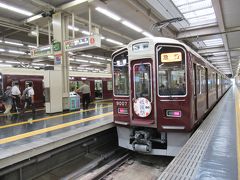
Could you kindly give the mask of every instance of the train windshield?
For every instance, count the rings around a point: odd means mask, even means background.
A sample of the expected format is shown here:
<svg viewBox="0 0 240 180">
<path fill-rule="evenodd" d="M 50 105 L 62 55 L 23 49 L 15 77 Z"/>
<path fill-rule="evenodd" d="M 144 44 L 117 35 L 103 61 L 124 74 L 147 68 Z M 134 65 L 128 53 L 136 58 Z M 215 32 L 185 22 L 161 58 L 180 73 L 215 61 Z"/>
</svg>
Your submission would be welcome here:
<svg viewBox="0 0 240 180">
<path fill-rule="evenodd" d="M 123 53 L 118 55 L 113 58 L 113 63 L 114 81 L 114 95 L 121 96 L 128 96 L 129 94 L 129 83 L 128 66 L 128 53 L 126 52 Z"/>
<path fill-rule="evenodd" d="M 186 87 L 185 66 L 185 54 L 183 49 L 178 47 L 162 46 L 164 47 L 161 47 L 158 53 L 158 58 L 159 56 L 158 63 L 158 84 L 159 94 L 160 96 L 185 95 L 186 93 Z"/>
<path fill-rule="evenodd" d="M 151 78 L 150 76 L 151 72 L 151 68 L 150 64 L 136 64 L 133 69 L 134 71 L 134 81 L 135 97 L 136 99 L 140 97 L 144 97 L 151 101 Z"/>
</svg>

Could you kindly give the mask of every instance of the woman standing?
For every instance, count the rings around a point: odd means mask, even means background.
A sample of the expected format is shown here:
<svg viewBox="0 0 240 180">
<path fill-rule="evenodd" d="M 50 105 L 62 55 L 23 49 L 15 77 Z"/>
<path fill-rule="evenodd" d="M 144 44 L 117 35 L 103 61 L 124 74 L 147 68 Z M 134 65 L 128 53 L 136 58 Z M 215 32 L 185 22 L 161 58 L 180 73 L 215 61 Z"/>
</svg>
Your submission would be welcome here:
<svg viewBox="0 0 240 180">
<path fill-rule="evenodd" d="M 9 114 L 11 109 L 12 109 L 12 93 L 11 88 L 12 90 L 11 86 L 7 86 L 6 90 L 4 94 L 5 98 L 4 97 L 3 102 L 5 109 L 5 110 L 4 114 L 8 115 Z"/>
</svg>

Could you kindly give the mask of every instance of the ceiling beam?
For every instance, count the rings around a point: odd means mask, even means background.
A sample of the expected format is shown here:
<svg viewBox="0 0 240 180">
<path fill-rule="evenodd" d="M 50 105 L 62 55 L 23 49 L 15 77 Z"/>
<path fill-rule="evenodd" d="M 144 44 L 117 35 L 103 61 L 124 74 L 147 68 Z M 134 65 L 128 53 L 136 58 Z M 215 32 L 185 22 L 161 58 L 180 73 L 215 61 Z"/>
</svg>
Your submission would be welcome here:
<svg viewBox="0 0 240 180">
<path fill-rule="evenodd" d="M 225 32 L 225 27 L 223 18 L 222 9 L 221 5 L 219 0 L 214 0 L 213 2 L 212 0 L 214 10 L 215 12 L 219 27 L 219 28 L 221 32 Z M 222 34 L 223 43 L 225 48 L 227 52 L 227 54 L 231 68 L 232 70 L 231 59 L 229 49 L 228 41 L 227 36 L 226 34 Z M 233 70 L 232 72 L 232 73 L 234 77 Z"/>
<path fill-rule="evenodd" d="M 194 29 L 178 33 L 177 35 L 177 39 L 183 39 L 194 38 L 199 37 L 212 35 L 219 34 L 220 32 L 219 28 L 216 26 L 212 27 L 207 27 L 198 29 Z"/>
<path fill-rule="evenodd" d="M 218 52 L 225 52 L 226 51 L 225 48 L 221 48 L 223 47 L 219 48 L 211 48 L 201 49 L 197 51 L 199 54 L 215 53 Z"/>
</svg>

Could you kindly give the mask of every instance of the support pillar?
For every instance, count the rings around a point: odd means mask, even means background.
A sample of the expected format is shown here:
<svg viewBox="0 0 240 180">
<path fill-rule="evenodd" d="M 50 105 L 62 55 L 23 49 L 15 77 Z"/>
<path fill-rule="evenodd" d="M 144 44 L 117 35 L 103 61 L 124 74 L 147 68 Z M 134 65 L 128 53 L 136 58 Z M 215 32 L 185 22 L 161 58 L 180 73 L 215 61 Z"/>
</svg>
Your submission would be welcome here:
<svg viewBox="0 0 240 180">
<path fill-rule="evenodd" d="M 55 47 L 53 48 L 54 56 L 54 70 L 45 73 L 46 75 L 45 79 L 49 81 L 46 83 L 49 87 L 49 94 L 50 102 L 46 104 L 46 112 L 49 113 L 61 112 L 62 111 L 69 108 L 68 102 L 69 98 L 69 63 L 68 59 L 67 54 L 64 50 L 64 41 L 68 39 L 69 34 L 68 30 L 69 18 L 62 13 L 63 12 L 60 12 L 53 14 L 52 20 L 53 28 L 53 33 L 54 43 L 58 43 L 60 48 L 56 49 Z"/>
</svg>

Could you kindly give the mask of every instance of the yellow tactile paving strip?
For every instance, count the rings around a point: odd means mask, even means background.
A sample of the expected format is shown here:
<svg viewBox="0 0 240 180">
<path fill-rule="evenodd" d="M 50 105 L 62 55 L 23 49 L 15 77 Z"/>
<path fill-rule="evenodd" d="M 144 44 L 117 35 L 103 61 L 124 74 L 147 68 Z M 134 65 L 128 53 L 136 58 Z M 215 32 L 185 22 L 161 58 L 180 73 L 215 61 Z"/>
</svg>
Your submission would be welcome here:
<svg viewBox="0 0 240 180">
<path fill-rule="evenodd" d="M 19 140 L 30 137 L 42 134 L 48 132 L 57 130 L 61 129 L 75 125 L 90 121 L 99 119 L 107 116 L 112 114 L 112 112 L 107 112 L 109 113 L 106 113 L 91 117 L 82 119 L 75 121 L 62 124 L 61 124 L 54 126 L 37 130 L 26 133 L 21 134 L 19 135 L 13 136 L 6 138 L 0 139 L 0 144 L 3 144 Z"/>
<path fill-rule="evenodd" d="M 50 116 L 34 120 L 31 120 L 18 123 L 10 124 L 2 126 L 0 126 L 0 130 L 1 129 L 12 127 L 26 124 L 30 124 L 42 121 L 51 120 L 55 120 L 53 119 L 58 120 L 54 118 L 62 117 L 66 116 L 80 113 L 85 112 L 92 111 L 97 109 L 99 108 L 91 108 L 91 109 L 76 111 L 68 113 L 58 115 Z M 112 106 L 113 105 L 109 105 L 107 106 L 103 106 L 100 108 L 107 108 Z"/>
<path fill-rule="evenodd" d="M 240 99 L 239 90 L 236 86 L 235 91 L 235 98 L 236 114 L 236 131 L 237 139 L 236 137 L 237 143 L 236 141 L 237 145 L 237 149 L 238 165 L 238 177 L 240 177 L 240 131 L 239 133 L 240 129 Z"/>
</svg>

